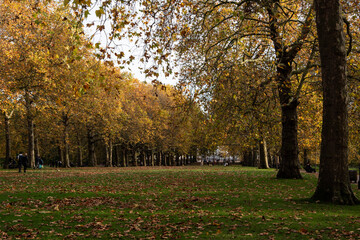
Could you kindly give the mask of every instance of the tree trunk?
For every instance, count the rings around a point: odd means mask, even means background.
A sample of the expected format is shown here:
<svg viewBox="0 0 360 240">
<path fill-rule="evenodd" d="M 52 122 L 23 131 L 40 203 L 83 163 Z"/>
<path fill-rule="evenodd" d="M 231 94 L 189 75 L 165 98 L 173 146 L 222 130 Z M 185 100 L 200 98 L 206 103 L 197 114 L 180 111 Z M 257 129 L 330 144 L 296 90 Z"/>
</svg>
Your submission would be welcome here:
<svg viewBox="0 0 360 240">
<path fill-rule="evenodd" d="M 83 156 L 82 145 L 81 138 L 78 133 L 77 137 L 78 143 L 77 151 L 78 149 L 78 163 L 81 168 L 83 165 Z"/>
<path fill-rule="evenodd" d="M 289 104 L 284 105 L 281 107 L 282 111 L 282 143 L 280 155 L 280 166 L 279 170 L 277 174 L 277 178 L 296 179 L 302 179 L 298 165 L 299 161 L 298 156 L 298 149 L 297 128 L 298 122 L 297 115 L 297 111 L 298 101 L 293 101 Z"/>
<path fill-rule="evenodd" d="M 112 162 L 113 156 L 113 145 L 111 140 L 109 140 L 108 143 L 105 143 L 106 159 L 106 167 L 113 167 L 113 160 Z"/>
<path fill-rule="evenodd" d="M 320 158 L 320 169 L 317 188 L 311 199 L 338 204 L 344 204 L 349 205 L 358 204 L 359 200 L 354 195 L 351 187 L 348 169 L 348 100 L 346 70 L 346 56 L 345 39 L 343 29 L 344 24 L 339 0 L 315 0 L 317 29 L 319 41 L 319 46 L 321 63 L 323 88 L 323 116 L 322 135 Z"/>
<path fill-rule="evenodd" d="M 64 163 L 63 150 L 61 144 L 59 144 L 58 149 L 59 158 L 59 162 L 61 162 L 61 164 L 60 166 L 57 162 L 55 166 L 58 167 L 62 167 L 63 161 Z"/>
<path fill-rule="evenodd" d="M 145 149 L 142 153 L 142 158 L 143 166 L 147 166 L 147 153 Z"/>
<path fill-rule="evenodd" d="M 92 129 L 88 129 L 88 135 L 87 133 L 88 141 L 88 155 L 89 165 L 93 167 L 97 166 L 96 165 L 95 148 L 95 143 L 93 134 L 91 130 Z"/>
<path fill-rule="evenodd" d="M 128 166 L 127 153 L 126 149 L 124 148 L 122 153 L 122 157 L 123 167 L 127 167 Z"/>
<path fill-rule="evenodd" d="M 155 150 L 151 149 L 151 166 L 154 167 L 155 166 L 155 162 L 154 151 Z"/>
<path fill-rule="evenodd" d="M 162 166 L 163 164 L 162 165 L 163 157 L 162 151 L 158 151 L 158 158 L 157 156 L 158 162 L 158 166 Z"/>
<path fill-rule="evenodd" d="M 306 166 L 308 164 L 310 164 L 310 160 L 308 156 L 309 150 L 306 148 L 304 148 L 303 151 L 303 165 Z"/>
<path fill-rule="evenodd" d="M 105 166 L 108 167 L 109 167 L 110 163 L 109 165 L 110 161 L 110 153 L 108 144 L 105 144 L 105 151 L 106 159 Z"/>
<path fill-rule="evenodd" d="M 257 147 L 253 148 L 252 149 L 252 153 L 251 158 L 252 156 L 250 166 L 254 167 L 257 166 L 258 166 L 258 150 L 255 148 Z"/>
<path fill-rule="evenodd" d="M 113 163 L 114 166 L 119 167 L 121 166 L 121 159 L 120 161 L 121 157 L 120 146 L 116 146 L 115 144 L 114 148 L 115 158 L 114 156 L 115 160 L 115 163 Z"/>
<path fill-rule="evenodd" d="M 304 22 L 299 30 L 300 34 L 295 41 L 285 47 L 282 33 L 282 22 L 278 20 L 279 13 L 277 12 L 282 11 L 277 1 L 265 1 L 264 0 L 269 17 L 269 31 L 271 39 L 273 43 L 276 56 L 276 62 L 277 66 L 276 73 L 276 80 L 278 87 L 279 100 L 281 105 L 282 123 L 282 143 L 280 155 L 280 168 L 276 177 L 279 178 L 302 179 L 298 166 L 299 161 L 298 156 L 297 125 L 297 107 L 299 103 L 297 99 L 297 94 L 292 92 L 292 88 L 293 88 L 291 79 L 292 65 L 295 58 L 301 49 L 310 31 L 313 19 L 312 15 L 313 7 L 310 7 Z"/>
<path fill-rule="evenodd" d="M 3 166 L 4 169 L 7 169 L 9 166 L 11 155 L 11 143 L 10 126 L 10 118 L 4 111 L 5 132 L 6 146 L 6 153 L 5 160 Z"/>
<path fill-rule="evenodd" d="M 259 141 L 259 149 L 260 155 L 259 168 L 262 169 L 268 169 L 269 167 L 268 163 L 268 159 L 267 148 L 265 138 L 263 138 L 263 139 Z"/>
<path fill-rule="evenodd" d="M 137 151 L 135 150 L 133 150 L 133 158 L 134 164 L 137 168 L 138 164 L 138 155 L 139 155 Z"/>
<path fill-rule="evenodd" d="M 34 125 L 34 145 L 35 159 L 39 157 L 40 155 L 39 146 L 38 135 L 36 129 L 36 125 Z"/>
<path fill-rule="evenodd" d="M 25 101 L 27 117 L 28 138 L 28 159 L 30 163 L 30 167 L 33 168 L 35 168 L 35 152 L 34 147 L 35 149 L 34 138 L 34 118 L 32 108 L 32 101 L 30 98 L 29 92 L 26 88 L 25 93 Z"/>
<path fill-rule="evenodd" d="M 69 149 L 69 135 L 68 131 L 69 123 L 69 118 L 65 113 L 62 118 L 63 122 L 63 128 L 64 126 L 63 133 L 64 151 L 64 161 L 65 159 L 64 165 L 66 168 L 70 168 L 70 164 Z"/>
</svg>

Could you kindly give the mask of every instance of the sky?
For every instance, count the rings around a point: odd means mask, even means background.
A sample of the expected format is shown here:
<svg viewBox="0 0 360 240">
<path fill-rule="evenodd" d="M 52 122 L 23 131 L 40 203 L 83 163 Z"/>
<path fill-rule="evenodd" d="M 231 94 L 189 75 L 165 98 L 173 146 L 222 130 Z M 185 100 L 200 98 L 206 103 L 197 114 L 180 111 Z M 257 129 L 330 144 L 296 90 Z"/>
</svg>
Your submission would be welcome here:
<svg viewBox="0 0 360 240">
<path fill-rule="evenodd" d="M 140 68 L 146 68 L 146 63 L 140 62 L 140 58 L 142 54 L 142 48 L 137 47 L 135 44 L 136 38 L 131 41 L 128 39 L 124 39 L 115 43 L 119 46 L 119 51 L 123 51 L 125 54 L 125 60 L 131 56 L 135 57 L 131 64 L 123 66 L 125 71 L 132 73 L 134 77 L 141 81 L 145 81 L 150 83 L 153 78 L 147 78 Z M 102 47 L 105 47 L 108 41 L 106 37 L 106 33 L 110 28 L 110 23 L 105 24 L 105 30 L 101 32 L 97 32 L 94 36 L 95 29 L 97 24 L 100 25 L 100 19 L 96 16 L 95 11 L 97 9 L 93 9 L 90 14 L 86 20 L 84 20 L 85 32 L 88 36 L 94 35 L 92 41 L 94 44 L 100 42 Z M 159 69 L 159 76 L 158 81 L 164 84 L 176 85 L 177 79 L 172 75 L 166 77 L 164 73 Z M 86 27 L 86 24 L 94 22 L 96 24 L 91 27 Z M 113 60 L 116 66 L 116 57 L 114 56 Z"/>
</svg>

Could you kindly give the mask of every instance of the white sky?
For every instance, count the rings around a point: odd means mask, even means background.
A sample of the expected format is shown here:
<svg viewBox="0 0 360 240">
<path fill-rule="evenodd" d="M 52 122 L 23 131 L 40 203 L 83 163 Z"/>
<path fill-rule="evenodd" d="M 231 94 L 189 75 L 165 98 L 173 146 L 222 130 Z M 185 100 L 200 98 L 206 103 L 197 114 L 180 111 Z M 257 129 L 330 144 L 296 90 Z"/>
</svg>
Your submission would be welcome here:
<svg viewBox="0 0 360 240">
<path fill-rule="evenodd" d="M 135 58 L 130 65 L 125 65 L 123 70 L 132 73 L 134 77 L 141 81 L 145 81 L 149 83 L 154 79 L 146 78 L 145 74 L 142 71 L 146 69 L 146 63 L 140 62 L 140 58 L 142 54 L 142 49 L 137 47 L 134 43 L 137 40 L 135 39 L 131 42 L 127 38 L 116 43 L 120 46 L 119 51 L 122 51 L 126 54 L 124 59 L 128 59 L 130 56 L 134 56 Z M 86 27 L 86 24 L 94 22 L 96 26 L 96 24 L 100 24 L 100 20 L 95 14 L 95 10 L 94 8 L 89 16 L 85 21 L 84 26 L 85 33 L 90 36 L 95 32 L 96 27 Z M 101 46 L 105 47 L 107 43 L 106 35 L 106 31 L 109 31 L 110 25 L 106 23 L 104 32 L 96 33 L 93 39 L 93 43 L 101 42 Z M 177 79 L 171 75 L 169 77 L 165 77 L 165 74 L 161 71 L 161 67 L 159 67 L 159 75 L 158 80 L 164 84 L 169 84 L 174 85 L 177 83 Z M 116 58 L 114 55 L 114 63 L 116 66 Z M 143 70 L 140 70 L 141 67 Z"/>
</svg>

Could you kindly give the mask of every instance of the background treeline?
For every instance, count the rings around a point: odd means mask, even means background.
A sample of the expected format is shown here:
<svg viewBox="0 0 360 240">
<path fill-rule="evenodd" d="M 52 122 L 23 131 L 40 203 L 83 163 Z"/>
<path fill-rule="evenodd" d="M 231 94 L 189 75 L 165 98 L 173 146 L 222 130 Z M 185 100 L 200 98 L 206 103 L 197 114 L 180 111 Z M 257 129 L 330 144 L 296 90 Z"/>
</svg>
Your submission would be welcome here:
<svg viewBox="0 0 360 240">
<path fill-rule="evenodd" d="M 179 165 L 195 161 L 198 142 L 196 134 L 200 120 L 203 116 L 199 108 L 174 87 L 162 85 L 156 86 L 139 81 L 126 72 L 122 72 L 110 62 L 97 60 L 96 55 L 99 48 L 87 41 L 79 22 L 71 15 L 69 10 L 61 5 L 39 1 L 16 2 L 6 0 L 0 4 L 0 39 L 1 129 L 0 149 L 3 166 L 7 167 L 10 158 L 14 159 L 19 152 L 27 152 L 33 168 L 36 157 L 40 155 L 48 165 L 61 161 L 65 167 L 104 165 L 108 166 L 151 165 Z"/>
<path fill-rule="evenodd" d="M 202 25 L 185 25 L 177 32 L 171 28 L 161 28 L 161 31 L 173 31 L 183 39 L 183 44 L 174 48 L 183 54 L 179 86 L 153 85 L 134 79 L 131 74 L 122 71 L 109 60 L 112 56 L 98 44 L 91 43 L 85 35 L 79 16 L 86 14 L 77 9 L 70 9 L 62 4 L 46 1 L 5 1 L 0 2 L 0 76 L 1 126 L 0 157 L 4 159 L 3 166 L 7 167 L 10 158 L 14 158 L 19 151 L 27 152 L 32 166 L 39 155 L 49 164 L 60 161 L 66 166 L 95 166 L 180 165 L 195 162 L 197 156 L 210 155 L 218 149 L 229 156 L 237 156 L 245 165 L 265 167 L 278 164 L 281 145 L 281 104 L 278 96 L 279 86 L 275 79 L 280 66 L 275 66 L 274 55 L 270 38 L 259 37 L 259 33 L 268 26 L 263 16 L 250 6 L 244 10 L 247 18 L 236 16 L 243 20 L 244 29 L 258 31 L 239 38 L 233 49 L 214 44 L 228 36 L 234 29 L 225 24 L 226 14 L 233 14 L 230 8 L 220 8 L 212 22 Z M 309 35 L 292 64 L 296 65 L 289 77 L 290 88 L 299 103 L 297 108 L 299 151 L 301 162 L 310 160 L 315 164 L 319 154 L 322 108 L 321 82 L 319 70 L 319 57 L 314 24 L 310 26 Z M 350 96 L 350 161 L 358 164 L 359 146 L 359 50 L 357 29 L 353 23 L 347 42 L 350 50 L 348 71 Z M 298 21 L 279 19 L 290 25 L 284 30 L 283 43 L 288 45 L 298 33 L 294 25 Z M 295 4 L 288 8 L 303 17 L 309 8 L 308 3 L 303 6 Z M 344 10 L 354 23 L 360 19 L 357 10 L 350 6 Z M 161 40 L 153 50 L 159 54 L 166 54 Z M 201 42 L 205 29 L 196 29 L 206 26 L 211 40 Z M 200 58 L 207 60 L 205 64 L 199 66 Z M 202 56 L 205 46 L 209 56 Z M 99 32 L 105 26 L 98 25 Z M 154 31 L 159 36 L 167 36 Z"/>
</svg>

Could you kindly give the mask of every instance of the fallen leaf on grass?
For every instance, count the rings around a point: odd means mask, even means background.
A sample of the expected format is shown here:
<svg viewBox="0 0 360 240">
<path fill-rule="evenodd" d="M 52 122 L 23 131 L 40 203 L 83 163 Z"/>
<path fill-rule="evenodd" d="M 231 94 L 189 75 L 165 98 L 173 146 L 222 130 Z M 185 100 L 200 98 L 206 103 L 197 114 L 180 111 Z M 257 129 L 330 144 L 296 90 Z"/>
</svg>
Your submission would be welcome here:
<svg viewBox="0 0 360 240">
<path fill-rule="evenodd" d="M 55 206 L 54 204 L 54 209 L 55 211 L 59 211 L 59 205 L 57 203 Z"/>
<path fill-rule="evenodd" d="M 39 211 L 40 214 L 47 214 L 51 213 L 51 211 Z"/>
</svg>

